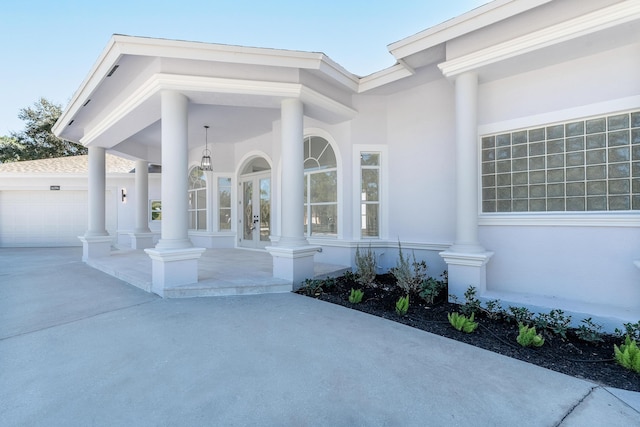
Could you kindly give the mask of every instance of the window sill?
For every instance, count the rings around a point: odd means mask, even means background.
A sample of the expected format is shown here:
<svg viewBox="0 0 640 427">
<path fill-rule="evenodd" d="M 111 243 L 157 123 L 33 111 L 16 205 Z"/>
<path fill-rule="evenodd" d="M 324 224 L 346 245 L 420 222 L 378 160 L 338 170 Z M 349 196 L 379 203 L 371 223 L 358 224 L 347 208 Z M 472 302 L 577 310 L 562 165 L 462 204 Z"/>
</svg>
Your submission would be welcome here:
<svg viewBox="0 0 640 427">
<path fill-rule="evenodd" d="M 616 212 L 598 213 L 578 213 L 574 212 L 570 213 L 548 213 L 544 212 L 538 213 L 526 213 L 518 214 L 514 213 L 496 214 L 480 214 L 478 218 L 478 224 L 481 226 L 566 226 L 589 227 L 640 227 L 640 215 L 638 211 L 627 211 L 633 213 L 620 213 Z"/>
</svg>

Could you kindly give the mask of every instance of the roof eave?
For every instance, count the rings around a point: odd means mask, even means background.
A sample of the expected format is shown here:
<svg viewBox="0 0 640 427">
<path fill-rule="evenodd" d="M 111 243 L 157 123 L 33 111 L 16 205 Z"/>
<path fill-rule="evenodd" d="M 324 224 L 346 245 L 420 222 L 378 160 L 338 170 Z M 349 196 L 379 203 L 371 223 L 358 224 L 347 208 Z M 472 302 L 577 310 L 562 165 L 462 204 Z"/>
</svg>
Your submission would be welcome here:
<svg viewBox="0 0 640 427">
<path fill-rule="evenodd" d="M 69 103 L 60 116 L 52 128 L 52 131 L 56 137 L 65 138 L 64 132 L 65 128 L 70 124 L 75 116 L 82 107 L 91 94 L 107 75 L 122 55 L 117 42 L 117 36 L 112 36 L 107 45 L 81 84 L 72 97 Z"/>
<path fill-rule="evenodd" d="M 388 50 L 398 61 L 411 55 L 480 29 L 547 3 L 553 0 L 495 0 L 454 18 L 389 45 Z"/>
<path fill-rule="evenodd" d="M 353 92 L 357 91 L 360 79 L 322 53 L 237 46 L 196 42 L 118 35 L 113 35 L 100 56 L 51 130 L 57 137 L 65 138 L 65 129 L 73 120 L 91 94 L 107 76 L 123 55 L 153 56 L 192 60 L 218 61 L 241 64 L 264 65 L 312 70 L 322 73 Z"/>
</svg>

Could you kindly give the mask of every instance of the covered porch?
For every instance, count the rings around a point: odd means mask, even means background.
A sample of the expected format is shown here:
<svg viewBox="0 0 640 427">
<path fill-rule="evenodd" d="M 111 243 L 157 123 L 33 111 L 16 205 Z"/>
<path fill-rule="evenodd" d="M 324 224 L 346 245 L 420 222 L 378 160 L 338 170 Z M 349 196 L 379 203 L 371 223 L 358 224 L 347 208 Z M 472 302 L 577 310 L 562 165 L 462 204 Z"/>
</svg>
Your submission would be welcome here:
<svg viewBox="0 0 640 427">
<path fill-rule="evenodd" d="M 273 277 L 273 258 L 267 251 L 224 248 L 215 249 L 206 249 L 198 261 L 198 282 L 189 284 L 166 287 L 162 296 L 166 298 L 180 298 L 210 296 L 224 296 L 292 292 L 292 282 Z M 143 250 L 120 247 L 112 250 L 108 257 L 90 258 L 86 262 L 90 266 L 148 292 L 152 292 L 152 260 Z M 314 278 L 336 277 L 350 269 L 349 267 L 315 262 Z"/>
<path fill-rule="evenodd" d="M 357 79 L 322 54 L 218 45 L 115 35 L 52 130 L 60 137 L 89 147 L 88 205 L 88 229 L 82 237 L 83 262 L 163 297 L 222 295 L 287 291 L 326 270 L 322 265 L 314 266 L 314 257 L 321 248 L 310 245 L 304 233 L 304 140 L 306 129 L 345 125 L 356 113 L 350 96 L 357 88 Z M 115 239 L 106 231 L 105 186 L 105 153 L 110 152 L 135 161 L 135 189 L 119 189 L 120 204 L 130 203 L 134 222 L 121 228 L 130 231 L 131 250 L 111 251 Z M 148 172 L 149 164 L 162 166 L 160 198 L 150 197 Z M 233 248 L 245 245 L 251 234 L 267 252 L 251 255 Z M 202 186 L 190 187 L 194 169 Z M 161 226 L 157 243 L 149 225 Z M 210 252 L 208 248 L 224 248 L 224 252 Z M 195 240 L 189 235 L 193 230 L 199 234 Z"/>
</svg>

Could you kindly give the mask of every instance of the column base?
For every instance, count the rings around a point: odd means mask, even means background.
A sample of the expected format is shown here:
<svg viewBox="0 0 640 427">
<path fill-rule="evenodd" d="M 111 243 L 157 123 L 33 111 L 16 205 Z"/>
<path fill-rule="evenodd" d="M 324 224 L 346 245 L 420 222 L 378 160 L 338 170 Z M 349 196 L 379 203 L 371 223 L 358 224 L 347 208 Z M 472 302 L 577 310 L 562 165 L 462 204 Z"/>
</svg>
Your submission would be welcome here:
<svg viewBox="0 0 640 427">
<path fill-rule="evenodd" d="M 448 266 L 448 294 L 457 297 L 460 301 L 464 301 L 464 292 L 471 286 L 475 287 L 478 296 L 483 294 L 486 290 L 486 265 L 494 253 L 490 251 L 467 253 L 448 250 L 438 254 L 444 259 Z"/>
<path fill-rule="evenodd" d="M 133 233 L 129 233 L 130 238 L 131 242 L 131 249 L 143 249 L 150 248 L 154 247 L 154 242 L 153 240 L 154 234 L 150 232 L 146 232 L 140 233 L 135 232 Z"/>
<path fill-rule="evenodd" d="M 105 236 L 78 236 L 79 240 L 82 242 L 83 250 L 82 261 L 85 262 L 90 259 L 110 256 L 112 241 L 111 236 L 107 235 Z"/>
<path fill-rule="evenodd" d="M 164 298 L 165 289 L 176 286 L 190 284 L 198 282 L 198 261 L 205 249 L 206 248 L 168 249 L 149 248 L 144 250 L 152 260 L 152 284 L 151 291 Z"/>
<path fill-rule="evenodd" d="M 265 248 L 273 257 L 273 277 L 285 280 L 291 282 L 292 286 L 294 290 L 298 289 L 303 281 L 314 277 L 314 256 L 320 249 L 320 247 L 307 245 L 305 246 L 291 247 L 271 246 Z"/>
</svg>

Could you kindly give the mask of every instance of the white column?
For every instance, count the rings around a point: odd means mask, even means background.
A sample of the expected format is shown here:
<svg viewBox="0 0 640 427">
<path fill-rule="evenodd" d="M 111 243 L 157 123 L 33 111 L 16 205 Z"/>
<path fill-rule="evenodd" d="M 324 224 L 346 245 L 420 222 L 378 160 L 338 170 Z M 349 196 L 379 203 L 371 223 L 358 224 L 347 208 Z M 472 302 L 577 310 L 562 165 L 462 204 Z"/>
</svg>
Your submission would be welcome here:
<svg viewBox="0 0 640 427">
<path fill-rule="evenodd" d="M 303 103 L 298 99 L 287 99 L 282 101 L 281 108 L 281 129 L 282 191 L 281 206 L 282 230 L 279 245 L 288 246 L 300 246 L 309 244 L 304 236 L 303 224 L 304 218 L 304 183 L 303 178 L 304 174 L 303 127 Z"/>
<path fill-rule="evenodd" d="M 112 242 L 111 238 L 106 230 L 105 211 L 106 213 L 105 194 L 106 182 L 105 149 L 101 147 L 88 147 L 88 154 L 88 228 L 84 235 L 79 237 L 83 245 L 83 261 L 90 262 L 91 259 L 109 256 Z"/>
<path fill-rule="evenodd" d="M 143 160 L 138 160 L 135 164 L 135 176 L 136 214 L 135 233 L 149 233 L 151 232 L 148 225 L 149 219 L 148 192 L 148 162 Z"/>
<path fill-rule="evenodd" d="M 137 160 L 135 164 L 135 228 L 133 233 L 130 233 L 131 245 L 132 249 L 143 249 L 153 247 L 153 235 L 148 225 L 149 219 L 148 192 L 148 162 L 143 160 Z"/>
<path fill-rule="evenodd" d="M 456 143 L 456 239 L 454 245 L 440 254 L 448 265 L 449 281 L 448 293 L 462 299 L 465 291 L 471 286 L 475 287 L 480 296 L 486 291 L 486 266 L 493 253 L 487 251 L 480 245 L 478 235 L 478 170 L 477 125 L 478 77 L 476 73 L 468 72 L 457 76 L 455 83 Z"/>
<path fill-rule="evenodd" d="M 160 249 L 176 249 L 192 247 L 188 234 L 188 148 L 187 144 L 188 136 L 188 100 L 186 96 L 180 93 L 172 91 L 166 91 L 161 93 L 161 142 L 162 164 L 161 192 L 162 206 L 161 238 L 155 248 Z"/>
<path fill-rule="evenodd" d="M 295 290 L 305 279 L 314 278 L 314 256 L 320 248 L 309 245 L 304 235 L 303 223 L 304 219 L 304 188 L 303 103 L 298 99 L 287 99 L 282 101 L 281 108 L 281 158 L 282 166 L 280 203 L 281 207 L 281 235 L 277 245 L 266 248 L 273 257 L 273 276 L 290 282 Z"/>
<path fill-rule="evenodd" d="M 475 252 L 483 252 L 484 248 L 479 244 L 477 220 L 478 212 L 478 190 L 477 173 L 478 169 L 477 150 L 477 87 L 478 83 L 477 74 L 469 72 L 458 76 L 455 82 L 456 134 L 456 199 L 457 203 L 456 240 L 453 250 L 470 253 Z"/>
<path fill-rule="evenodd" d="M 188 237 L 188 100 L 185 95 L 172 91 L 163 91 L 161 95 L 161 146 L 162 164 L 161 193 L 162 205 L 161 238 L 155 248 L 144 249 L 152 261 L 152 283 L 151 290 L 161 296 L 168 297 L 179 295 L 180 291 L 174 287 L 198 282 L 198 261 L 205 248 L 194 248 Z"/>
<path fill-rule="evenodd" d="M 105 198 L 106 178 L 105 155 L 105 148 L 99 147 L 88 147 L 88 154 L 89 159 L 88 194 L 89 199 L 88 208 L 88 229 L 85 234 L 85 237 L 104 236 L 109 236 L 106 230 L 105 213 Z"/>
</svg>

